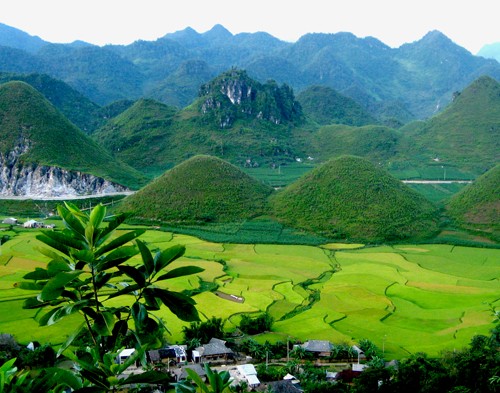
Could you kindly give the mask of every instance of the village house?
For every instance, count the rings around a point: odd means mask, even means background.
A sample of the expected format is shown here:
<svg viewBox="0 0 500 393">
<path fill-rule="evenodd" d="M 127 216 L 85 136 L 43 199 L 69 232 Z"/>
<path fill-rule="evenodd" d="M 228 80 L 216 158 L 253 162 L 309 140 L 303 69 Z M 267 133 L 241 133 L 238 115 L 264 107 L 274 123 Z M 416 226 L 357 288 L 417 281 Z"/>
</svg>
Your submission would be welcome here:
<svg viewBox="0 0 500 393">
<path fill-rule="evenodd" d="M 213 361 L 225 361 L 229 359 L 234 357 L 234 353 L 231 349 L 226 347 L 226 341 L 215 338 L 212 338 L 209 343 L 205 344 L 202 346 L 196 348 L 192 352 L 193 361 L 196 363 L 201 363 Z"/>
<path fill-rule="evenodd" d="M 4 224 L 12 225 L 16 225 L 18 224 L 18 220 L 16 218 L 10 217 L 9 218 L 5 218 L 2 222 Z"/>
<path fill-rule="evenodd" d="M 332 352 L 333 346 L 329 341 L 317 340 L 310 340 L 305 342 L 302 346 L 305 351 L 312 353 L 317 357 L 327 357 L 331 356 Z"/>
</svg>

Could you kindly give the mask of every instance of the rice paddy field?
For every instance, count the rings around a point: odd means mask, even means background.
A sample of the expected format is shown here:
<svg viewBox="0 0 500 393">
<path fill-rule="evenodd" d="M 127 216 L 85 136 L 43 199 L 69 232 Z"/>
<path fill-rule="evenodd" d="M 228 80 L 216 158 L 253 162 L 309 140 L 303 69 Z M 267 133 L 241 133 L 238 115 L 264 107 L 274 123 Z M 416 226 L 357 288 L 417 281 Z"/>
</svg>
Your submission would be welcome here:
<svg viewBox="0 0 500 393">
<path fill-rule="evenodd" d="M 196 265 L 205 269 L 201 274 L 167 281 L 172 290 L 195 290 L 205 283 L 218 284 L 218 292 L 202 292 L 194 296 L 202 318 L 219 317 L 226 320 L 225 329 L 232 331 L 239 322 L 241 314 L 268 311 L 275 319 L 272 331 L 261 339 L 275 340 L 298 339 L 323 339 L 338 343 L 352 343 L 368 338 L 384 351 L 386 358 L 399 358 L 421 351 L 434 356 L 445 350 L 452 350 L 466 346 L 474 334 L 489 334 L 492 324 L 491 305 L 500 306 L 500 250 L 442 245 L 411 245 L 368 247 L 361 245 L 326 244 L 322 246 L 212 243 L 190 236 L 149 229 L 141 238 L 152 248 L 166 248 L 175 244 L 186 245 L 186 254 L 171 266 Z M 1 232 L 12 237 L 0 247 L 0 333 L 12 333 L 21 342 L 37 341 L 60 344 L 80 321 L 73 317 L 49 327 L 38 328 L 35 311 L 22 309 L 23 299 L 34 293 L 14 287 L 24 274 L 49 262 L 37 249 L 42 245 L 35 238 L 35 231 Z M 160 313 L 170 331 L 169 342 L 181 342 L 183 323 L 164 308 Z M 138 258 L 130 263 L 140 263 Z M 124 301 L 114 298 L 113 302 Z"/>
</svg>

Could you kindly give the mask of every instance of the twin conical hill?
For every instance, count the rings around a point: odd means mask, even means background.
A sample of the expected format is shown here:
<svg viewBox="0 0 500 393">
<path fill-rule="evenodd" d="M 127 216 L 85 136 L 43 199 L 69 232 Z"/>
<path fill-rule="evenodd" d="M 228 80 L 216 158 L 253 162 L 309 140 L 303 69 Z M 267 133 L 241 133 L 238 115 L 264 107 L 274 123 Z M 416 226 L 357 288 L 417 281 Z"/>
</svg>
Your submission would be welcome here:
<svg viewBox="0 0 500 393">
<path fill-rule="evenodd" d="M 6 155 L 15 152 L 23 163 L 31 163 L 87 173 L 106 179 L 131 188 L 136 188 L 144 183 L 144 176 L 130 167 L 116 160 L 103 148 L 93 141 L 85 134 L 70 122 L 36 90 L 25 82 L 13 81 L 0 85 L 0 153 Z"/>
<path fill-rule="evenodd" d="M 437 230 L 437 224 L 434 216 L 435 210 L 431 203 L 388 173 L 376 167 L 367 160 L 352 156 L 343 156 L 331 160 L 310 172 L 272 198 L 272 204 L 277 218 L 292 226 L 315 232 L 324 236 L 368 242 L 391 241 L 414 238 L 425 238 Z"/>
<path fill-rule="evenodd" d="M 500 220 L 500 164 L 497 165 L 478 178 L 471 184 L 466 187 L 457 194 L 453 196 L 448 205 L 448 213 L 460 222 L 468 224 L 477 224 L 498 227 Z"/>
<path fill-rule="evenodd" d="M 200 155 L 189 159 L 171 169 L 136 193 L 126 198 L 120 208 L 123 211 L 129 211 L 137 218 L 170 222 L 188 222 L 205 221 L 232 222 L 244 220 L 262 214 L 265 209 L 266 199 L 271 191 L 269 187 L 252 178 L 230 163 L 215 157 Z"/>
</svg>

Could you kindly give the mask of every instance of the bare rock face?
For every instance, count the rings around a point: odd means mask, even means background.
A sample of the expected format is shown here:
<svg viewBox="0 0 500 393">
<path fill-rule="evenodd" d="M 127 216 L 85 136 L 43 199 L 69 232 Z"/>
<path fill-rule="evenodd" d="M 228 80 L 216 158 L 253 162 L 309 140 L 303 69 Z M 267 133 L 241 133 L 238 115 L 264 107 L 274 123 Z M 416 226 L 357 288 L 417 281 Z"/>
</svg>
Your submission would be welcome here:
<svg viewBox="0 0 500 393">
<path fill-rule="evenodd" d="M 29 143 L 20 143 L 14 150 L 4 154 L 0 153 L 0 196 L 6 197 L 10 196 L 17 197 L 21 196 L 33 198 L 70 197 L 89 195 L 101 195 L 119 192 L 127 192 L 127 188 L 99 177 L 81 172 L 75 171 L 69 171 L 58 167 L 39 165 L 35 163 L 24 163 L 18 158 L 29 149 Z"/>
</svg>

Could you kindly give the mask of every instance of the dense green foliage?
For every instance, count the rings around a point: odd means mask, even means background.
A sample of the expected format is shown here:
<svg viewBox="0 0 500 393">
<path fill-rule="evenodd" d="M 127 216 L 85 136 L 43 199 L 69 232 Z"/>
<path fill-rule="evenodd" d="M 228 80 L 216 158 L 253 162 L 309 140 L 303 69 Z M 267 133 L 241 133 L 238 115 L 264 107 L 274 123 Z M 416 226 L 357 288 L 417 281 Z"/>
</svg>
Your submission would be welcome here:
<svg viewBox="0 0 500 393">
<path fill-rule="evenodd" d="M 472 183 L 451 198 L 448 205 L 448 213 L 457 220 L 462 223 L 477 225 L 494 229 L 498 232 L 499 219 L 500 215 L 500 163 L 496 166 L 481 176 Z"/>
<path fill-rule="evenodd" d="M 437 229 L 435 208 L 417 193 L 384 171 L 377 168 L 364 159 L 346 156 L 332 160 L 305 175 L 272 198 L 272 202 L 276 216 L 290 225 L 312 231 L 328 237 L 375 242 L 423 238 L 431 236 Z"/>
<path fill-rule="evenodd" d="M 243 314 L 239 325 L 239 329 L 246 334 L 253 335 L 266 332 L 271 330 L 272 325 L 274 321 L 273 317 L 267 313 L 262 314 L 256 317 L 252 317 L 246 314 Z"/>
<path fill-rule="evenodd" d="M 224 321 L 220 318 L 213 317 L 205 321 L 191 322 L 189 326 L 183 326 L 182 331 L 184 338 L 184 342 L 188 345 L 189 349 L 193 349 L 204 344 L 209 343 L 212 338 L 223 339 L 225 335 L 224 330 Z"/>
<path fill-rule="evenodd" d="M 133 195 L 126 198 L 120 207 L 120 211 L 131 211 L 133 217 L 137 218 L 171 222 L 209 222 L 213 221 L 224 222 L 241 221 L 261 214 L 265 212 L 266 197 L 272 192 L 270 188 L 247 175 L 236 167 L 218 158 L 207 156 L 196 156 L 176 166 Z"/>
<path fill-rule="evenodd" d="M 361 126 L 369 124 L 376 124 L 377 120 L 360 105 L 354 100 L 339 93 L 330 87 L 320 86 L 312 86 L 297 95 L 297 99 L 301 105 L 305 113 L 313 120 L 321 125 L 338 124 L 342 124 L 354 126 Z"/>
<path fill-rule="evenodd" d="M 134 188 L 138 186 L 144 182 L 144 176 L 130 167 L 114 159 L 110 154 L 71 123 L 38 92 L 32 87 L 24 82 L 14 81 L 0 85 L 0 127 L 2 135 L 0 142 L 0 152 L 4 154 L 17 148 L 26 149 L 22 157 L 24 162 L 50 166 L 57 166 L 65 169 L 86 172 Z"/>
<path fill-rule="evenodd" d="M 237 119 L 263 119 L 278 124 L 299 123 L 302 119 L 302 109 L 300 105 L 295 99 L 293 91 L 289 86 L 285 85 L 279 87 L 275 81 L 270 81 L 262 84 L 250 78 L 244 70 L 231 69 L 215 78 L 208 83 L 201 86 L 199 96 L 200 111 L 207 115 L 213 116 L 220 128 L 230 128 Z"/>
</svg>

